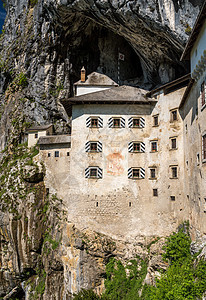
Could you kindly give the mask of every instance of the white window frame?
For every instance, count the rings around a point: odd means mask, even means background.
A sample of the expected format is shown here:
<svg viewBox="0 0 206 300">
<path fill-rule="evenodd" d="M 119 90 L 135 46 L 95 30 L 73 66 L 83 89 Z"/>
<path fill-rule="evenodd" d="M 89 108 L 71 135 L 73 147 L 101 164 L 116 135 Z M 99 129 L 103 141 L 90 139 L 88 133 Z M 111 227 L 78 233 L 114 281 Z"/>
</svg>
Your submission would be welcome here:
<svg viewBox="0 0 206 300">
<path fill-rule="evenodd" d="M 152 140 L 150 142 L 150 151 L 151 153 L 155 153 L 158 152 L 158 140 L 156 139 Z M 156 151 L 153 151 L 152 148 L 152 143 L 153 143 L 156 142 L 157 146 L 157 147 Z"/>
</svg>

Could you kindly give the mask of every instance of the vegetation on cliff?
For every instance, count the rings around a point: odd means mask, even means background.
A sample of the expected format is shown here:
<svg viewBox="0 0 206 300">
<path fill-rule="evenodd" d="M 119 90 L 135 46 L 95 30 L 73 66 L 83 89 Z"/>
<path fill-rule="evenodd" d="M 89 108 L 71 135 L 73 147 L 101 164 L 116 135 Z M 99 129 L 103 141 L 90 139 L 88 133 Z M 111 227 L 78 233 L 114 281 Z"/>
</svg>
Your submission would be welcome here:
<svg viewBox="0 0 206 300">
<path fill-rule="evenodd" d="M 191 244 L 191 240 L 189 235 L 188 224 L 184 223 L 179 230 L 168 237 L 164 247 L 163 259 L 168 262 L 168 266 L 167 270 L 159 270 L 159 275 L 154 286 L 150 286 L 145 284 L 144 280 L 147 273 L 147 261 L 139 258 L 131 261 L 125 266 L 120 261 L 113 258 L 112 257 L 106 267 L 105 291 L 101 297 L 97 296 L 92 290 L 87 291 L 83 290 L 73 298 L 76 300 L 83 299 L 91 299 L 112 300 L 116 299 L 129 300 L 171 300 L 200 299 L 206 290 L 206 261 L 199 258 L 198 254 L 191 254 L 190 248 Z"/>
</svg>

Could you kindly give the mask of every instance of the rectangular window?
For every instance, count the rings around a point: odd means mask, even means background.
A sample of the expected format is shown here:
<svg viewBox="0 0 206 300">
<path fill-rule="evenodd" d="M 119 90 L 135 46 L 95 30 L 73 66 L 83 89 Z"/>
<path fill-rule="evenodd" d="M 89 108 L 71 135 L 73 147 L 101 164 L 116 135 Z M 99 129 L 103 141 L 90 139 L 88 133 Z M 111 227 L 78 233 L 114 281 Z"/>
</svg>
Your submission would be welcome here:
<svg viewBox="0 0 206 300">
<path fill-rule="evenodd" d="M 132 172 L 132 177 L 135 178 L 140 178 L 140 169 L 133 169 Z"/>
<path fill-rule="evenodd" d="M 67 152 L 67 156 L 70 156 L 70 152 Z"/>
<path fill-rule="evenodd" d="M 138 118 L 133 118 L 133 127 L 140 127 L 140 119 Z"/>
<path fill-rule="evenodd" d="M 39 138 L 38 137 L 38 133 L 35 133 L 35 139 Z"/>
<path fill-rule="evenodd" d="M 202 157 L 203 155 L 202 159 L 205 160 L 206 158 L 206 133 L 204 136 L 203 134 L 202 141 Z"/>
<path fill-rule="evenodd" d="M 176 138 L 171 138 L 171 149 L 176 149 L 177 147 Z"/>
<path fill-rule="evenodd" d="M 158 116 L 158 115 L 154 116 L 153 117 L 153 126 L 158 126 L 159 125 Z"/>
<path fill-rule="evenodd" d="M 140 152 L 141 150 L 141 148 L 140 143 L 133 143 L 133 152 Z"/>
<path fill-rule="evenodd" d="M 93 152 L 97 152 L 97 142 L 91 142 L 90 145 L 90 151 Z"/>
<path fill-rule="evenodd" d="M 172 166 L 171 169 L 171 177 L 173 178 L 177 178 L 178 177 L 177 170 L 177 166 Z"/>
<path fill-rule="evenodd" d="M 205 91 L 205 81 L 203 81 L 203 83 L 201 85 L 201 92 L 202 106 L 205 105 L 205 100 L 206 96 Z"/>
<path fill-rule="evenodd" d="M 175 201 L 175 196 L 170 196 L 170 200 L 173 201 Z"/>
<path fill-rule="evenodd" d="M 150 178 L 154 179 L 155 177 L 156 179 L 156 168 L 150 168 Z"/>
<path fill-rule="evenodd" d="M 97 168 L 90 168 L 90 172 L 89 177 L 93 177 L 94 178 L 95 177 L 96 179 L 97 175 Z"/>
<path fill-rule="evenodd" d="M 51 157 L 51 153 L 48 153 L 48 157 Z"/>
<path fill-rule="evenodd" d="M 93 128 L 97 128 L 98 126 L 98 118 L 91 118 L 91 127 Z"/>
<path fill-rule="evenodd" d="M 171 122 L 173 122 L 177 120 L 177 109 L 173 110 L 171 112 Z"/>
<path fill-rule="evenodd" d="M 151 152 L 157 152 L 157 141 L 152 141 L 151 144 Z"/>
<path fill-rule="evenodd" d="M 59 157 L 59 151 L 55 151 L 55 157 Z"/>
<path fill-rule="evenodd" d="M 120 118 L 114 118 L 113 121 L 113 127 L 118 128 L 120 127 Z"/>
<path fill-rule="evenodd" d="M 153 196 L 157 197 L 158 195 L 158 190 L 157 189 L 153 189 Z"/>
</svg>

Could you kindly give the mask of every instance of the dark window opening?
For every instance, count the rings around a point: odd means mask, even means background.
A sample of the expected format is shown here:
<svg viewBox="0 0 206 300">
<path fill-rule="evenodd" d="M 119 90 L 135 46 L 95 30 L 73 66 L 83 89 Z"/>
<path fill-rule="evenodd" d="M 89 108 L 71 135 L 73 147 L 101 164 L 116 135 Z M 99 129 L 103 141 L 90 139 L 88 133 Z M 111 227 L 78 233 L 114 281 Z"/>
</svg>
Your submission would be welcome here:
<svg viewBox="0 0 206 300">
<path fill-rule="evenodd" d="M 59 151 L 55 151 L 55 157 L 59 157 Z"/>
<path fill-rule="evenodd" d="M 67 156 L 70 156 L 70 152 L 67 152 Z"/>
<path fill-rule="evenodd" d="M 173 167 L 171 168 L 172 172 L 172 178 L 177 178 L 177 167 Z"/>
<path fill-rule="evenodd" d="M 129 207 L 131 207 L 131 202 L 129 202 Z"/>
<path fill-rule="evenodd" d="M 91 168 L 90 171 L 90 177 L 95 177 L 96 179 L 97 175 L 97 169 L 95 168 Z"/>
<path fill-rule="evenodd" d="M 39 138 L 38 137 L 38 133 L 35 133 L 35 139 Z"/>
<path fill-rule="evenodd" d="M 158 126 L 158 116 L 154 116 L 153 118 L 154 124 L 154 126 Z"/>
<path fill-rule="evenodd" d="M 172 149 L 176 149 L 176 138 L 172 138 L 171 141 L 171 147 Z"/>
<path fill-rule="evenodd" d="M 51 157 L 51 153 L 49 151 L 48 156 L 49 157 Z"/>
<path fill-rule="evenodd" d="M 98 127 L 98 118 L 92 118 L 91 121 L 91 127 Z"/>
<path fill-rule="evenodd" d="M 113 127 L 120 127 L 120 119 L 118 118 L 114 118 L 113 121 Z"/>
<path fill-rule="evenodd" d="M 170 196 L 170 200 L 173 201 L 175 201 L 175 196 Z"/>
<path fill-rule="evenodd" d="M 141 148 L 140 147 L 140 143 L 133 143 L 133 151 L 136 152 L 140 152 Z"/>
<path fill-rule="evenodd" d="M 98 207 L 98 202 L 96 202 L 96 207 Z"/>
<path fill-rule="evenodd" d="M 171 110 L 171 121 L 176 121 L 177 119 L 177 110 L 173 110 L 172 112 Z"/>
<path fill-rule="evenodd" d="M 156 178 L 156 169 L 155 168 L 151 168 L 150 171 L 150 177 L 152 178 Z"/>
<path fill-rule="evenodd" d="M 133 127 L 140 127 L 140 119 L 138 118 L 133 118 Z"/>
<path fill-rule="evenodd" d="M 50 195 L 49 194 L 49 188 L 46 188 L 46 196 Z"/>
<path fill-rule="evenodd" d="M 151 142 L 151 151 L 153 152 L 157 152 L 157 142 Z"/>
<path fill-rule="evenodd" d="M 90 145 L 90 151 L 95 152 L 97 151 L 97 143 L 95 142 L 91 142 Z"/>
<path fill-rule="evenodd" d="M 133 178 L 140 178 L 140 170 L 138 169 L 133 169 L 132 172 Z"/>
<path fill-rule="evenodd" d="M 157 189 L 153 189 L 153 196 L 157 197 L 158 195 L 158 190 Z"/>
</svg>

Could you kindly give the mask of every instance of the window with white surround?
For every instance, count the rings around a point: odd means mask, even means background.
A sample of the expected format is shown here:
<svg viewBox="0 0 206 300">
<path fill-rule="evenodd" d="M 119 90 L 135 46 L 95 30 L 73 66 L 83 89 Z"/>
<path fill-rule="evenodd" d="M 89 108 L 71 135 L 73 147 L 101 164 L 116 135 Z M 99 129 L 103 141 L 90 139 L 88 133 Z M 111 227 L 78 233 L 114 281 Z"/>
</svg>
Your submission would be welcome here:
<svg viewBox="0 0 206 300">
<path fill-rule="evenodd" d="M 103 119 L 100 117 L 88 117 L 86 120 L 86 127 L 95 128 L 102 128 L 103 126 Z"/>
<path fill-rule="evenodd" d="M 59 151 L 55 151 L 55 157 L 59 157 Z"/>
<path fill-rule="evenodd" d="M 131 128 L 144 128 L 145 126 L 145 119 L 141 117 L 130 117 L 128 120 L 128 127 Z"/>
<path fill-rule="evenodd" d="M 150 179 L 156 179 L 157 177 L 157 168 L 155 167 L 150 167 L 149 170 L 150 173 L 149 176 Z"/>
<path fill-rule="evenodd" d="M 88 152 L 102 152 L 102 143 L 98 141 L 97 142 L 95 141 L 88 141 L 85 145 L 85 151 Z"/>
<path fill-rule="evenodd" d="M 125 126 L 125 119 L 121 117 L 111 117 L 110 119 L 109 117 L 108 124 L 109 128 L 124 128 Z"/>
<path fill-rule="evenodd" d="M 99 167 L 89 166 L 91 167 L 86 168 L 85 171 L 85 178 L 91 178 L 98 179 L 102 178 L 103 172 L 101 168 Z"/>
<path fill-rule="evenodd" d="M 131 152 L 145 152 L 145 144 L 143 142 L 139 142 L 133 141 L 131 142 L 129 142 L 128 147 L 128 151 Z"/>
<path fill-rule="evenodd" d="M 177 149 L 177 138 L 175 137 L 171 137 L 170 140 L 170 149 Z"/>
<path fill-rule="evenodd" d="M 151 152 L 157 152 L 158 150 L 158 145 L 157 140 L 152 140 L 154 141 L 150 141 L 151 148 Z"/>
<path fill-rule="evenodd" d="M 206 160 L 206 132 L 202 137 L 202 160 Z"/>
<path fill-rule="evenodd" d="M 159 126 L 159 115 L 154 115 L 153 118 L 153 126 Z"/>
<path fill-rule="evenodd" d="M 132 167 L 133 168 L 129 168 L 128 171 L 128 178 L 133 179 L 140 179 L 145 178 L 145 170 L 144 168 L 140 168 Z"/>
</svg>

